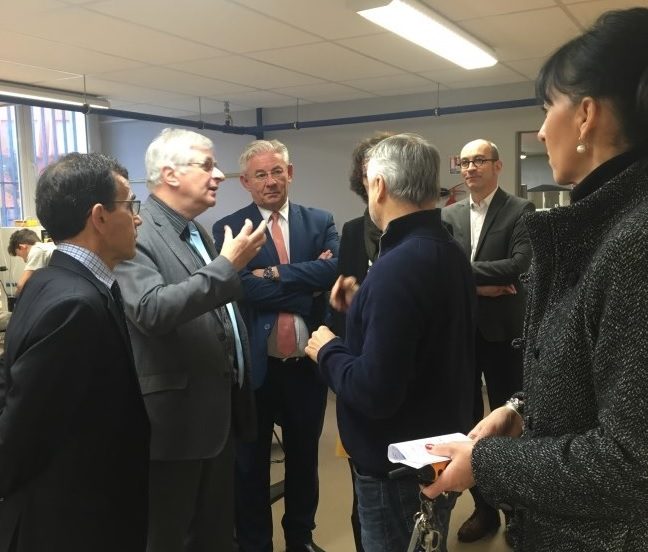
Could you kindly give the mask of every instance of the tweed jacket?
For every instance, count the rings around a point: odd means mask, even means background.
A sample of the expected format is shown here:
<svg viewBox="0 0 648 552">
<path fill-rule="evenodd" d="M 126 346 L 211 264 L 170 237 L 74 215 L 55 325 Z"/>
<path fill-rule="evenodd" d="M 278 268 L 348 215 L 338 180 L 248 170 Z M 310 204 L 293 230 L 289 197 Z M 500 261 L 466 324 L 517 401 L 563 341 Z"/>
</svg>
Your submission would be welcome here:
<svg viewBox="0 0 648 552">
<path fill-rule="evenodd" d="M 558 552 L 601 551 L 612 552 L 648 550 L 648 434 L 646 422 L 648 400 L 648 159 L 636 162 L 583 199 L 571 205 L 527 216 L 526 221 L 533 249 L 525 330 L 524 386 L 525 394 L 525 430 L 521 439 L 489 438 L 479 441 L 474 448 L 472 460 L 476 483 L 493 503 L 513 505 L 516 513 L 512 531 L 517 551 L 545 551 Z"/>
</svg>

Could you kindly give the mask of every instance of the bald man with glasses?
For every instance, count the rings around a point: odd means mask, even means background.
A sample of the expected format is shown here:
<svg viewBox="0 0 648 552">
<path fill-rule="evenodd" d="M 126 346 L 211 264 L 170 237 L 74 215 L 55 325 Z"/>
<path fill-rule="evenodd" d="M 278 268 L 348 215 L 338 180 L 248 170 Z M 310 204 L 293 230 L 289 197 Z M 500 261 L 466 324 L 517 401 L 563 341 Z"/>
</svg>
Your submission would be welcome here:
<svg viewBox="0 0 648 552">
<path fill-rule="evenodd" d="M 513 394 L 522 388 L 522 350 L 514 347 L 513 340 L 521 337 L 526 299 L 526 293 L 519 277 L 529 269 L 532 253 L 528 235 L 523 220 L 524 214 L 535 209 L 531 202 L 508 194 L 497 185 L 503 167 L 497 146 L 488 140 L 478 139 L 466 144 L 461 151 L 460 158 L 461 174 L 470 193 L 469 197 L 442 210 L 442 219 L 452 226 L 454 236 L 471 262 L 478 294 L 478 327 L 476 335 L 476 366 L 474 422 L 482 420 L 484 409 L 481 390 L 482 373 L 485 380 L 491 410 L 504 404 Z M 483 500 L 477 488 L 472 491 L 475 502 L 475 511 L 459 530 L 458 537 L 461 542 L 473 542 L 498 529 L 501 524 L 498 511 Z"/>
</svg>

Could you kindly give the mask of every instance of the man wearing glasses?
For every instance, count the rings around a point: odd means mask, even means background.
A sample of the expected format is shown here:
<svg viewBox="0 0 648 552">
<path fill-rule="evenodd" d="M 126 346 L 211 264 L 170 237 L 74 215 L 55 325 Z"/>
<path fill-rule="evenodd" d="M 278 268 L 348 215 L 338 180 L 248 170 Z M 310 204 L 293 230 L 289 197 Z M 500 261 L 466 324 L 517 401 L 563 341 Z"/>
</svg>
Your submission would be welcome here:
<svg viewBox="0 0 648 552">
<path fill-rule="evenodd" d="M 134 256 L 137 228 L 141 223 L 124 168 L 114 160 L 103 155 L 71 153 L 47 167 L 38 179 L 35 199 L 37 216 L 57 245 L 48 266 L 36 271 L 21 293 L 7 331 L 4 362 L 0 372 L 0 551 L 143 552 L 146 545 L 148 468 L 149 464 L 149 424 L 137 379 L 123 308 L 113 271 L 119 263 Z"/>
<path fill-rule="evenodd" d="M 326 309 L 326 292 L 334 283 L 337 273 L 338 236 L 331 213 L 301 206 L 288 201 L 288 191 L 292 181 L 293 169 L 286 146 L 277 140 L 258 140 L 249 144 L 240 157 L 241 183 L 253 198 L 251 204 L 216 223 L 213 228 L 216 247 L 225 243 L 227 224 L 235 231 L 249 219 L 255 223 L 268 222 L 268 241 L 241 273 L 245 294 L 241 306 L 250 336 L 252 351 L 252 382 L 255 390 L 259 436 L 256 442 L 237 447 L 236 480 L 237 533 L 240 552 L 266 552 L 272 549 L 272 515 L 270 505 L 270 449 L 274 422 L 281 424 L 286 458 L 283 526 L 287 552 L 316 552 L 321 550 L 312 540 L 318 497 L 318 446 L 323 424 L 327 388 L 318 376 L 316 365 L 306 357 L 304 350 L 311 331 L 322 323 Z"/>
<path fill-rule="evenodd" d="M 234 441 L 252 437 L 254 432 L 253 399 L 249 383 L 247 334 L 235 303 L 244 293 L 238 273 L 259 250 L 265 240 L 263 223 L 255 231 L 248 220 L 235 238 L 227 229 L 219 256 L 208 234 L 194 219 L 215 204 L 217 190 L 224 177 L 216 164 L 211 139 L 187 130 L 165 129 L 148 147 L 145 160 L 148 187 L 151 193 L 142 207 L 141 216 L 144 223 L 138 234 L 136 257 L 118 267 L 117 276 L 122 288 L 140 384 L 151 422 L 151 447 L 148 552 L 164 552 L 232 550 Z"/>
<path fill-rule="evenodd" d="M 471 262 L 477 288 L 478 302 L 478 327 L 476 335 L 476 402 L 474 412 L 474 423 L 482 420 L 484 408 L 481 390 L 482 372 L 485 380 L 491 410 L 502 405 L 516 392 L 522 389 L 522 349 L 512 347 L 512 340 L 522 337 L 522 331 L 526 294 L 520 282 L 520 275 L 529 269 L 532 254 L 529 239 L 523 221 L 524 214 L 535 209 L 531 202 L 508 194 L 497 185 L 502 166 L 497 146 L 490 141 L 479 139 L 470 142 L 463 147 L 460 156 L 461 172 L 471 196 L 442 210 L 442 219 L 452 225 L 454 236 Z M 476 488 L 471 491 L 475 502 L 475 510 L 468 520 L 459 528 L 458 537 L 461 542 L 473 542 L 494 531 L 501 525 L 498 511 L 486 503 Z"/>
</svg>

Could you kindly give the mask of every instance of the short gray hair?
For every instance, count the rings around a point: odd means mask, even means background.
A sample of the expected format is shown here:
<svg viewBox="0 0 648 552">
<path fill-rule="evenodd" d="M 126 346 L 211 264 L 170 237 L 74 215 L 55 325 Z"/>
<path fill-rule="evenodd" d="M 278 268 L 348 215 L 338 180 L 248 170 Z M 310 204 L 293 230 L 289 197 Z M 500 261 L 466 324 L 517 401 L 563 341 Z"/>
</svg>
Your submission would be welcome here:
<svg viewBox="0 0 648 552">
<path fill-rule="evenodd" d="M 439 179 L 440 155 L 436 147 L 417 134 L 403 133 L 386 138 L 374 146 L 368 151 L 367 155 L 373 174 L 383 176 L 389 195 L 396 199 L 410 203 L 420 207 L 426 203 L 439 198 L 440 192 Z"/>
<path fill-rule="evenodd" d="M 262 153 L 277 153 L 281 155 L 286 165 L 290 164 L 289 157 L 289 153 L 287 147 L 281 142 L 277 140 L 255 140 L 248 144 L 245 148 L 239 159 L 239 165 L 241 173 L 245 172 L 248 162 L 255 156 Z"/>
<path fill-rule="evenodd" d="M 194 152 L 191 150 L 196 148 L 213 150 L 213 142 L 208 138 L 196 132 L 184 129 L 165 128 L 148 146 L 145 156 L 145 163 L 148 189 L 153 190 L 160 182 L 161 174 L 163 167 L 170 167 L 174 168 L 190 162 L 194 159 Z"/>
</svg>

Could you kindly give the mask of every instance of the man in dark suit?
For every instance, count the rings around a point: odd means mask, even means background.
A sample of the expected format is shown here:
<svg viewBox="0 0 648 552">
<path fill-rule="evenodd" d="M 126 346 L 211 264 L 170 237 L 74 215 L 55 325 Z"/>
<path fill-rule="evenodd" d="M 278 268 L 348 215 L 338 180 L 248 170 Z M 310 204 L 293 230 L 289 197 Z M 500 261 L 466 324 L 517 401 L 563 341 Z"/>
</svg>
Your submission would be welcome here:
<svg viewBox="0 0 648 552">
<path fill-rule="evenodd" d="M 139 204 L 130 190 L 125 169 L 114 160 L 99 154 L 69 154 L 46 168 L 39 179 L 36 192 L 37 216 L 58 245 L 48 266 L 36 272 L 26 284 L 17 303 L 6 335 L 0 406 L 0 551 L 24 552 L 144 551 L 146 543 L 149 425 L 136 376 L 127 328 L 113 270 L 118 263 L 134 256 Z"/>
<path fill-rule="evenodd" d="M 237 450 L 236 480 L 237 534 L 241 552 L 264 552 L 272 550 L 272 522 L 269 491 L 270 481 L 270 450 L 274 421 L 282 426 L 286 459 L 285 484 L 285 514 L 282 521 L 288 552 L 316 551 L 321 550 L 311 539 L 318 499 L 318 444 L 322 429 L 326 400 L 326 387 L 319 377 L 314 363 L 304 355 L 304 349 L 311 331 L 323 321 L 326 308 L 326 293 L 336 279 L 338 236 L 331 214 L 317 209 L 303 207 L 288 201 L 288 191 L 293 175 L 287 148 L 281 142 L 258 140 L 248 145 L 240 158 L 241 183 L 251 194 L 253 203 L 217 222 L 213 228 L 216 247 L 224 243 L 224 229 L 228 224 L 235 232 L 248 219 L 256 223 L 268 220 L 269 228 L 267 242 L 241 273 L 245 294 L 240 306 L 249 332 L 252 349 L 252 380 L 255 391 L 259 434 L 256 443 L 240 445 Z"/>
<path fill-rule="evenodd" d="M 216 165 L 212 142 L 204 136 L 187 130 L 166 129 L 150 144 L 146 154 L 147 181 L 151 194 L 142 207 L 143 226 L 138 236 L 136 257 L 118 267 L 117 277 L 122 287 L 140 384 L 152 425 L 150 483 L 149 552 L 211 551 L 232 550 L 233 506 L 234 438 L 253 438 L 254 427 L 252 393 L 249 385 L 247 335 L 234 301 L 243 294 L 238 271 L 256 254 L 265 240 L 263 223 L 254 233 L 248 220 L 236 238 L 228 230 L 219 256 L 215 253 L 211 239 L 193 219 L 215 204 L 218 186 L 224 177 Z"/>
<path fill-rule="evenodd" d="M 520 285 L 520 275 L 529 269 L 532 254 L 530 243 L 523 221 L 524 214 L 535 209 L 531 202 L 508 194 L 497 186 L 502 167 L 497 145 L 479 138 L 466 144 L 461 152 L 461 168 L 464 181 L 470 192 L 469 197 L 442 210 L 442 219 L 452 225 L 454 235 L 471 262 L 477 288 L 478 302 L 478 328 L 476 336 L 476 402 L 474 410 L 475 424 L 482 419 L 484 408 L 481 391 L 481 379 L 484 375 L 491 410 L 503 405 L 512 394 L 522 388 L 522 352 L 512 346 L 512 340 L 521 337 L 526 297 L 525 289 Z M 479 539 L 500 526 L 499 512 L 483 500 L 477 489 L 473 489 L 476 510 L 458 531 L 459 541 L 471 542 Z"/>
</svg>

